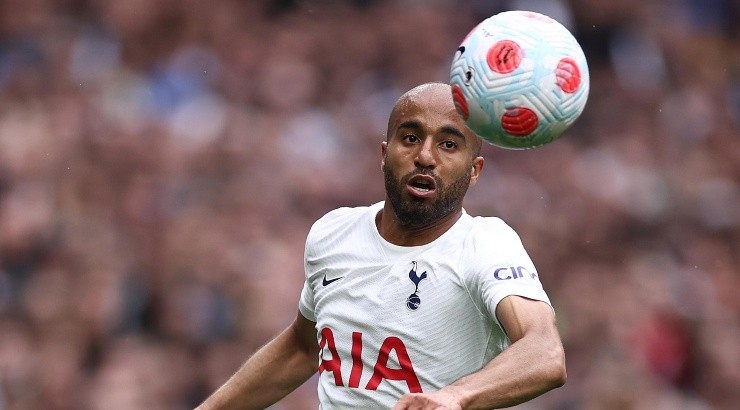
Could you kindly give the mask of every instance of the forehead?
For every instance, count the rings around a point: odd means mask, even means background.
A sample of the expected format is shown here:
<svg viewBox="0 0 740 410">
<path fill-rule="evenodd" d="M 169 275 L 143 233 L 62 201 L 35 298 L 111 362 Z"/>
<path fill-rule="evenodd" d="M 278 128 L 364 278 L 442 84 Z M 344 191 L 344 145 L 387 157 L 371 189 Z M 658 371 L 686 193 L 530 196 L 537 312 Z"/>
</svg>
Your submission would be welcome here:
<svg viewBox="0 0 740 410">
<path fill-rule="evenodd" d="M 433 129 L 436 128 L 453 126 L 460 129 L 460 131 L 467 135 L 471 132 L 464 123 L 461 116 L 456 112 L 449 87 L 439 86 L 431 86 L 424 88 L 412 90 L 399 99 L 392 112 L 389 124 L 389 132 L 397 129 L 398 125 L 409 120 L 417 120 L 422 123 L 425 127 Z"/>
</svg>

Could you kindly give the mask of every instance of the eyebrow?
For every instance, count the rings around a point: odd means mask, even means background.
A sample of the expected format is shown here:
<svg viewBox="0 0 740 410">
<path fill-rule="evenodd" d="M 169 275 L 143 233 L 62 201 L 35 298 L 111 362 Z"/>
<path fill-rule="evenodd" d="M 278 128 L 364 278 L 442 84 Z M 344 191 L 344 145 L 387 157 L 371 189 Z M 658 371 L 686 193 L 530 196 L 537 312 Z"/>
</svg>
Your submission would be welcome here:
<svg viewBox="0 0 740 410">
<path fill-rule="evenodd" d="M 465 135 L 458 129 L 454 127 L 449 126 L 445 126 L 441 128 L 441 131 L 445 133 L 450 134 L 463 140 L 466 140 Z"/>
<path fill-rule="evenodd" d="M 458 129 L 452 126 L 444 126 L 440 128 L 441 133 L 449 134 L 460 139 L 465 140 L 466 138 L 464 134 Z M 421 122 L 417 120 L 407 120 L 398 125 L 397 129 L 409 128 L 410 129 L 423 129 Z"/>
<path fill-rule="evenodd" d="M 416 120 L 407 120 L 398 125 L 397 129 L 407 128 L 416 129 L 421 129 L 422 127 L 420 122 Z"/>
</svg>

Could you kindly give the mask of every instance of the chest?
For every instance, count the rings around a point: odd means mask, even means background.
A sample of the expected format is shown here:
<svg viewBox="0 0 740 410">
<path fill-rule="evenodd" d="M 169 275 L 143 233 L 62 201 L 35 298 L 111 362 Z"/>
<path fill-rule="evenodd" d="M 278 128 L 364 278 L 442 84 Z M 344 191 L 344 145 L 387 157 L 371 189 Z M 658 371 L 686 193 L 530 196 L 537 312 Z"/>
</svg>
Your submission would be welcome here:
<svg viewBox="0 0 740 410">
<path fill-rule="evenodd" d="M 406 260 L 402 259 L 387 263 L 344 264 L 334 263 L 311 276 L 321 357 L 320 370 L 331 370 L 322 374 L 322 379 L 330 386 L 350 386 L 355 394 L 379 388 L 400 389 L 398 394 L 440 387 L 479 367 L 486 356 L 491 326 L 469 295 L 463 279 L 462 267 L 454 259 L 417 256 Z"/>
<path fill-rule="evenodd" d="M 472 303 L 464 283 L 461 265 L 452 258 L 437 258 L 422 255 L 390 262 L 338 263 L 329 264 L 312 275 L 312 286 L 314 291 L 318 328 L 330 327 L 344 334 L 359 332 L 384 338 L 390 336 L 401 336 L 420 341 L 432 335 L 440 337 L 446 334 L 452 320 L 458 320 L 461 315 L 476 316 L 476 308 Z"/>
</svg>

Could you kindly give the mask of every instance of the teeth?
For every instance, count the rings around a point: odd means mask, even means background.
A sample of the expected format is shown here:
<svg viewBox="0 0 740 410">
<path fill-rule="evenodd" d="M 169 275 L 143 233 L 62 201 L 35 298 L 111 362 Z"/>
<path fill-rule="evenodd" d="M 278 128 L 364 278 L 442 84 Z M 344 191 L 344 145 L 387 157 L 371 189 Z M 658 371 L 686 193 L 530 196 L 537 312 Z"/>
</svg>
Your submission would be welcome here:
<svg viewBox="0 0 740 410">
<path fill-rule="evenodd" d="M 415 180 L 409 185 L 419 192 L 424 193 L 430 192 L 434 190 L 434 184 L 433 184 L 426 180 Z"/>
</svg>

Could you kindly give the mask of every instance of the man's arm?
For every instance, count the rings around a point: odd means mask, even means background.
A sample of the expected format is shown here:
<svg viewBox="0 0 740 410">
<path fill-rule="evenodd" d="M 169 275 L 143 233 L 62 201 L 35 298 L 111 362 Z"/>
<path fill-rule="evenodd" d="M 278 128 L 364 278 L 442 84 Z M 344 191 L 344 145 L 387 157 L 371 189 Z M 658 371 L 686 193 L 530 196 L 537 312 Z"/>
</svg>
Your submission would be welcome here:
<svg viewBox="0 0 740 410">
<path fill-rule="evenodd" d="M 240 369 L 224 384 L 203 403 L 196 410 L 210 410 L 263 409 L 276 402 L 308 380 L 318 370 L 318 346 L 316 336 L 315 324 L 298 313 L 296 320 L 278 336 L 260 349 L 244 363 Z"/>
<path fill-rule="evenodd" d="M 551 307 L 546 303 L 516 296 L 510 296 L 503 299 L 498 305 L 496 310 L 497 316 L 512 343 L 510 347 L 497 356 L 478 372 L 471 374 L 436 392 L 425 394 L 407 394 L 399 402 L 393 410 L 414 409 L 486 409 L 512 406 L 526 401 L 564 384 L 566 379 L 565 361 L 564 352 Z"/>
</svg>

